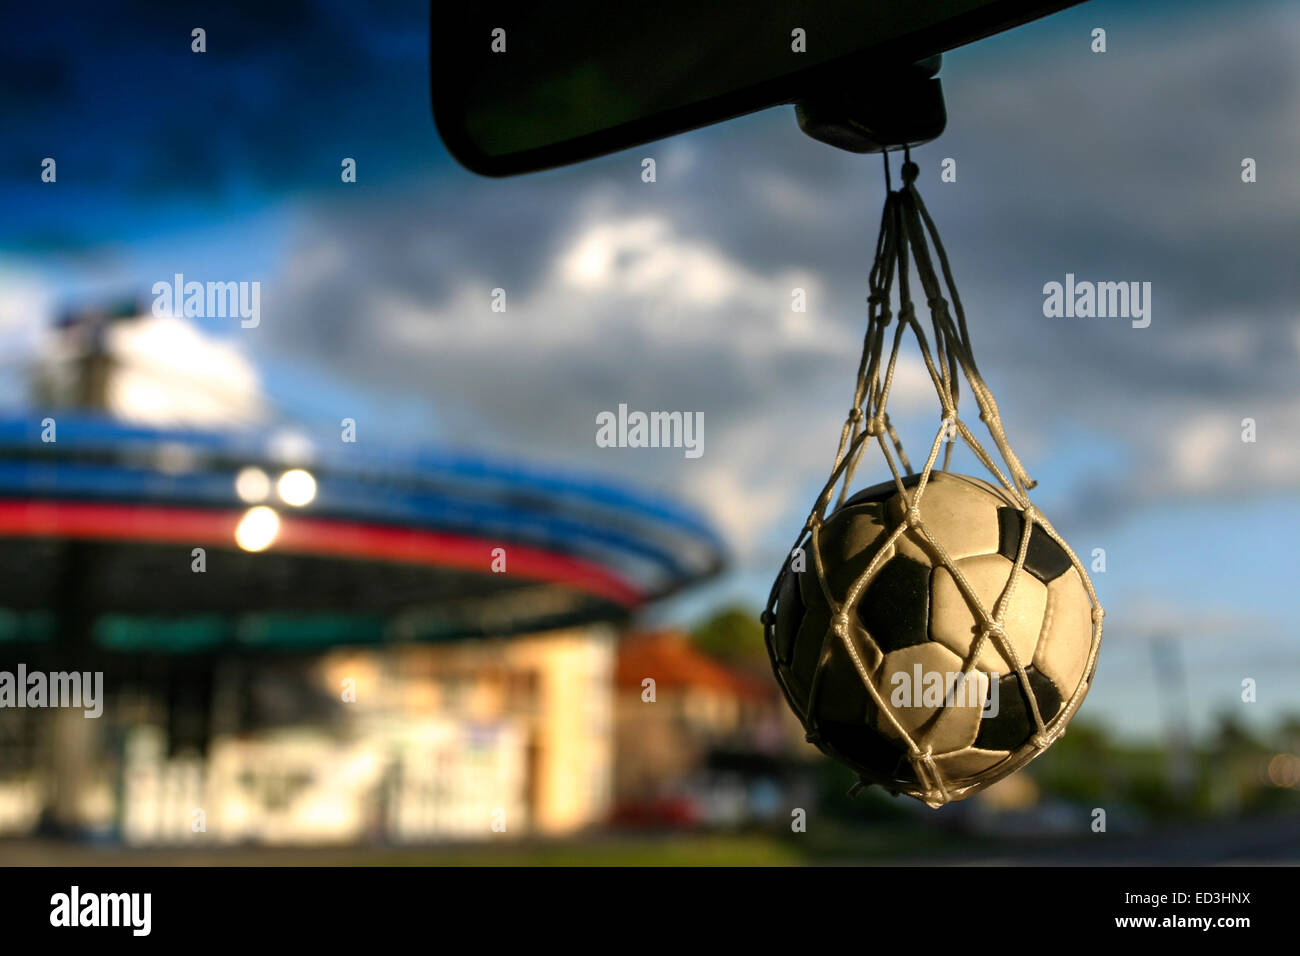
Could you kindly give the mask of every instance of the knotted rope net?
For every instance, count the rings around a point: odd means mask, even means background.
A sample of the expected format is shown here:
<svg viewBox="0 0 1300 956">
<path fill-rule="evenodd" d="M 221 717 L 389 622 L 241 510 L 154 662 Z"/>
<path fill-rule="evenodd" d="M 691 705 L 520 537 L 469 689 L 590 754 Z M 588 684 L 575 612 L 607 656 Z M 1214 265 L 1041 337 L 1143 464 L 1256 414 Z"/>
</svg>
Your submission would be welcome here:
<svg viewBox="0 0 1300 956">
<path fill-rule="evenodd" d="M 806 703 L 791 689 L 773 651 L 778 591 L 789 560 L 773 585 L 762 619 L 777 678 L 809 741 L 859 772 L 852 793 L 874 782 L 895 793 L 905 793 L 935 807 L 974 792 L 1024 766 L 1059 737 L 1081 703 L 1095 670 L 1104 614 L 1090 580 L 1077 556 L 1030 500 L 1027 492 L 1035 486 L 1008 441 L 996 402 L 976 365 L 964 312 L 943 245 L 914 183 L 919 169 L 908 157 L 902 169 L 903 187 L 888 191 L 870 276 L 869 317 L 851 408 L 843 425 L 832 471 L 790 553 L 811 551 L 811 566 L 832 613 Z M 937 765 L 926 732 L 909 732 L 895 714 L 849 635 L 849 618 L 893 545 L 910 528 L 928 543 L 934 565 L 948 571 L 975 616 L 977 633 L 963 663 L 962 677 L 971 677 L 982 648 L 990 641 L 1013 667 L 1028 704 L 1035 729 L 1027 741 L 978 780 L 950 781 Z M 1082 680 L 1051 719 L 1045 720 L 1025 667 L 1003 628 L 1006 612 L 1023 574 L 1033 527 L 1040 527 L 1064 552 L 1085 586 L 1091 609 L 1091 644 Z M 987 607 L 922 518 L 920 506 L 934 471 L 947 472 L 958 437 L 1023 512 L 1018 551 L 1008 581 L 993 605 Z M 878 446 L 905 507 L 904 514 L 841 600 L 828 584 L 819 538 L 838 484 L 837 508 L 844 504 L 863 457 L 872 445 Z M 820 731 L 817 702 L 827 659 L 826 645 L 840 641 L 878 710 L 902 744 L 916 783 L 877 773 L 840 752 Z M 938 400 L 941 420 L 919 473 L 914 469 L 888 413 L 888 404 L 902 345 L 909 331 L 916 342 Z M 964 378 L 997 458 L 980 441 L 959 412 L 960 383 Z M 914 305 L 910 271 L 918 274 L 933 336 L 933 348 Z M 897 322 L 889 307 L 896 288 L 898 304 Z"/>
</svg>

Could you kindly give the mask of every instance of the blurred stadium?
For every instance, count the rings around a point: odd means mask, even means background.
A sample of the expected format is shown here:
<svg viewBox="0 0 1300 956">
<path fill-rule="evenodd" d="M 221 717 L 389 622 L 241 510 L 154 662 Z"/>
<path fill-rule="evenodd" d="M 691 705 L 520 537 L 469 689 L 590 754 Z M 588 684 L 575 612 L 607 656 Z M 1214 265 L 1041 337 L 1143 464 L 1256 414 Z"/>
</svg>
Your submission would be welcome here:
<svg viewBox="0 0 1300 956">
<path fill-rule="evenodd" d="M 0 823 L 9 834 L 46 830 L 107 836 L 130 845 L 173 843 L 201 831 L 219 843 L 383 840 L 401 842 L 483 835 L 493 820 L 507 833 L 564 833 L 605 822 L 615 805 L 613 689 L 621 662 L 616 639 L 638 607 L 718 573 L 722 542 L 700 517 L 674 503 L 590 478 L 442 450 L 400 454 L 339 451 L 294 429 L 237 429 L 250 392 L 200 368 L 183 376 L 167 365 L 166 350 L 181 323 L 128 305 L 65 313 L 31 371 L 34 401 L 44 418 L 0 422 L 3 645 L 8 670 L 104 672 L 108 677 L 107 719 L 87 720 L 79 710 L 11 710 L 4 723 Z M 769 696 L 749 687 L 723 704 Z M 188 329 L 189 359 L 207 343 Z M 672 675 L 691 675 L 688 659 Z"/>
</svg>

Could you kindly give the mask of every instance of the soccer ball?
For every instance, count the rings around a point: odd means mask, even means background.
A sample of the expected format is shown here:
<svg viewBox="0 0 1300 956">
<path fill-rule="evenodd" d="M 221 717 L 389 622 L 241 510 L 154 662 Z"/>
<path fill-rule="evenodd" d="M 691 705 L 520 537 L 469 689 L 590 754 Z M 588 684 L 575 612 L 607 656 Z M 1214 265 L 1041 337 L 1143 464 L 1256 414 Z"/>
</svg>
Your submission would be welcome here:
<svg viewBox="0 0 1300 956">
<path fill-rule="evenodd" d="M 1020 575 L 1013 574 L 1025 527 L 1023 511 L 1005 490 L 977 478 L 937 471 L 931 474 L 918 502 L 920 524 L 909 522 L 907 505 L 893 481 L 858 492 L 824 521 L 818 536 L 821 573 L 807 537 L 805 561 L 788 560 L 775 585 L 776 607 L 767 617 L 767 648 L 787 699 L 819 748 L 857 771 L 861 779 L 938 804 L 970 795 L 1032 759 L 1056 738 L 1089 685 L 1095 668 L 1093 604 L 1083 574 L 1040 524 L 1033 523 Z M 842 610 L 837 636 L 827 593 Z M 920 477 L 912 475 L 902 482 L 911 497 Z M 875 560 L 875 569 L 863 586 L 853 587 Z M 890 535 L 901 525 L 906 529 L 885 549 Z"/>
</svg>

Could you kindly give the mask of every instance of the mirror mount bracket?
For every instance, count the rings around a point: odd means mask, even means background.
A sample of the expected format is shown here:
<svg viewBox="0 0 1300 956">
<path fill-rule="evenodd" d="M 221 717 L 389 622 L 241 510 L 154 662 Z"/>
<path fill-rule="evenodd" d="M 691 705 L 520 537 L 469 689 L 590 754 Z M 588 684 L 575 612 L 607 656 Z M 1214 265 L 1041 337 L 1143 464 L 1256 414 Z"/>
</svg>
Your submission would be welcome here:
<svg viewBox="0 0 1300 956">
<path fill-rule="evenodd" d="M 856 153 L 871 153 L 917 146 L 937 138 L 946 126 L 946 111 L 938 73 L 942 56 L 936 55 L 914 63 L 862 66 L 837 71 L 818 84 L 817 88 L 795 103 L 798 124 L 806 134 L 824 143 Z"/>
</svg>

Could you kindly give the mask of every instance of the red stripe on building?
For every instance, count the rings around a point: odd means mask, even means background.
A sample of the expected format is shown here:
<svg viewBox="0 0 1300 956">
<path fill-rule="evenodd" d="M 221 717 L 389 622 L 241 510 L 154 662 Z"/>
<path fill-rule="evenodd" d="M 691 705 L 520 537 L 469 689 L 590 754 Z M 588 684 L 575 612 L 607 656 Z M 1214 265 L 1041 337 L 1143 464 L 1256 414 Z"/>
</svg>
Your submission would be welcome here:
<svg viewBox="0 0 1300 956">
<path fill-rule="evenodd" d="M 270 551 L 391 561 L 489 573 L 493 548 L 506 548 L 509 574 L 580 590 L 629 608 L 645 601 L 644 592 L 599 565 L 545 549 L 457 534 L 319 518 L 305 518 L 279 512 L 280 530 Z M 239 511 L 115 504 L 49 501 L 0 501 L 0 535 L 202 545 L 236 550 L 235 529 L 245 512 Z"/>
</svg>

